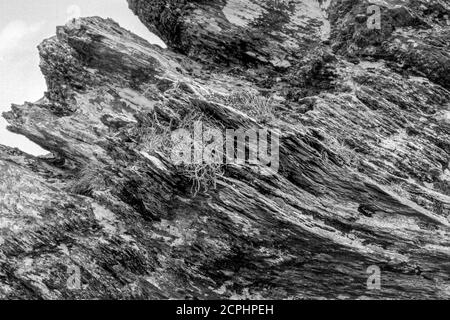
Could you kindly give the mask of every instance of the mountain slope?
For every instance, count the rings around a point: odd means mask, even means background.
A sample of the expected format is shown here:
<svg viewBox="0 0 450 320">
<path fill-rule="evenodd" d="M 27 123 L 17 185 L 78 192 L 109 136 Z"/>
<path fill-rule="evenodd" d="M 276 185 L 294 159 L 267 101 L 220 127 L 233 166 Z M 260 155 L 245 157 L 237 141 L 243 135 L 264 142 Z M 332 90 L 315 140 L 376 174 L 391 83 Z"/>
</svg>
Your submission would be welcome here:
<svg viewBox="0 0 450 320">
<path fill-rule="evenodd" d="M 447 78 L 450 27 L 443 21 L 450 8 L 442 1 L 401 1 L 401 6 L 390 7 L 400 1 L 382 1 L 382 27 L 387 15 L 391 30 L 365 30 L 362 15 L 368 2 L 336 0 L 332 2 L 248 0 L 237 1 L 129 0 L 130 9 L 170 47 L 164 50 L 126 31 L 113 21 L 96 17 L 73 20 L 39 46 L 42 70 L 49 90 L 39 102 L 13 106 L 5 115 L 13 132 L 21 133 L 51 152 L 52 156 L 35 158 L 5 147 L 0 149 L 1 183 L 0 298 L 200 298 L 449 298 L 450 251 L 449 190 L 450 95 Z M 270 174 L 260 165 L 228 164 L 217 167 L 180 166 L 171 159 L 170 132 L 180 128 L 192 130 L 195 120 L 217 129 L 260 129 L 279 130 L 279 168 Z M 381 268 L 381 290 L 367 290 L 368 267 Z M 412 50 L 396 42 L 420 41 Z M 80 282 L 72 281 L 79 270 Z"/>
</svg>

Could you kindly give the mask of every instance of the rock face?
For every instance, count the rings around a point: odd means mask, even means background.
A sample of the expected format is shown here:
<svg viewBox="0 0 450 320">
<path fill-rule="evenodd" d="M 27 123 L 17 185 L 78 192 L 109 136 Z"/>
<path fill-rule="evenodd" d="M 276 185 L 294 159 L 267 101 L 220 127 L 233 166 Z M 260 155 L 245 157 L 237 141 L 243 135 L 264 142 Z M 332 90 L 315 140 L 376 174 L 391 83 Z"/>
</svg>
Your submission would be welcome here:
<svg viewBox="0 0 450 320">
<path fill-rule="evenodd" d="M 450 173 L 449 169 L 450 149 L 450 34 L 448 1 L 439 0 L 379 1 L 381 29 L 367 28 L 369 1 L 233 0 L 202 1 L 178 0 L 129 0 L 129 5 L 145 25 L 167 43 L 169 49 L 162 49 L 126 31 L 113 21 L 95 17 L 79 19 L 57 29 L 57 35 L 40 44 L 41 68 L 49 90 L 39 102 L 13 106 L 5 115 L 12 131 L 24 135 L 52 153 L 48 156 L 36 158 L 5 147 L 0 147 L 0 298 L 55 299 L 82 298 L 158 299 L 177 298 L 269 298 L 273 299 L 334 298 L 450 298 Z M 192 172 L 176 164 L 170 156 L 170 132 L 180 128 L 190 128 L 196 119 L 220 129 L 279 129 L 279 169 L 271 176 L 252 164 L 227 164 L 201 178 L 193 178 Z M 380 270 L 381 288 L 371 288 L 371 270 Z"/>
</svg>

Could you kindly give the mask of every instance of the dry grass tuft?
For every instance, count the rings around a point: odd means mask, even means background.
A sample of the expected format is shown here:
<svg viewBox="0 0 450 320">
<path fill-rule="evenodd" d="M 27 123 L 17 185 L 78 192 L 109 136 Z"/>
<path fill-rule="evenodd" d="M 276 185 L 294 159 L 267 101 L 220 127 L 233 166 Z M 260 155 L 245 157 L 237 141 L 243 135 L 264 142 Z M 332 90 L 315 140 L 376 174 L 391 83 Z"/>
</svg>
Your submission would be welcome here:
<svg viewBox="0 0 450 320">
<path fill-rule="evenodd" d="M 275 111 L 276 101 L 271 97 L 267 97 L 260 95 L 254 93 L 249 91 L 240 91 L 227 96 L 212 95 L 208 97 L 212 100 L 228 105 L 235 109 L 239 110 L 243 112 L 257 121 L 261 123 L 267 123 L 271 121 L 275 118 Z"/>
<path fill-rule="evenodd" d="M 106 188 L 106 184 L 102 169 L 98 165 L 90 163 L 84 167 L 80 170 L 75 179 L 68 187 L 69 192 L 86 196 L 92 196 L 93 191 L 102 189 Z"/>
<path fill-rule="evenodd" d="M 191 133 L 194 131 L 194 122 L 201 122 L 203 125 L 203 130 L 206 131 L 218 126 L 212 119 L 208 118 L 201 112 L 193 108 L 180 119 L 174 119 L 169 123 L 161 121 L 155 113 L 141 121 L 140 126 L 136 133 L 139 137 L 139 149 L 151 153 L 158 152 L 164 155 L 168 159 L 170 159 L 172 150 L 175 147 L 172 140 L 172 132 L 178 129 L 184 129 Z M 185 163 L 176 165 L 179 174 L 189 180 L 192 184 L 191 189 L 191 193 L 195 196 L 203 190 L 205 192 L 210 188 L 216 188 L 217 180 L 224 175 L 224 163 L 208 163 L 203 161 L 200 163 L 193 163 L 189 164 Z M 190 149 L 198 148 L 203 149 L 207 143 L 204 141 L 193 141 Z"/>
<path fill-rule="evenodd" d="M 329 137 L 327 142 L 327 146 L 329 147 L 331 151 L 340 157 L 344 163 L 346 165 L 353 168 L 357 168 L 359 164 L 360 160 L 358 155 L 356 151 L 349 147 L 343 142 L 333 137 Z"/>
</svg>

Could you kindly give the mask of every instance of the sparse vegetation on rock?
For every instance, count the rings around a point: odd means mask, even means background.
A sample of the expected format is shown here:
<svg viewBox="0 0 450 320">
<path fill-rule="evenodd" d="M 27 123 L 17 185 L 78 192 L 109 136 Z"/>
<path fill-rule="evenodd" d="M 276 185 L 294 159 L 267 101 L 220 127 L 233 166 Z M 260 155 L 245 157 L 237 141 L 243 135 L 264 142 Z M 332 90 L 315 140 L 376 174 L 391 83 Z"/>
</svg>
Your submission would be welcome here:
<svg viewBox="0 0 450 320">
<path fill-rule="evenodd" d="M 449 299 L 450 198 L 448 191 L 450 151 L 449 28 L 442 17 L 450 12 L 448 1 L 441 0 L 417 0 L 380 2 L 385 24 L 382 30 L 364 31 L 364 15 L 368 1 L 340 0 L 315 2 L 296 0 L 285 6 L 273 6 L 273 1 L 259 0 L 190 1 L 128 0 L 130 7 L 140 20 L 166 42 L 168 50 L 150 44 L 108 19 L 83 18 L 58 28 L 56 35 L 40 44 L 41 66 L 49 87 L 44 100 L 15 106 L 4 115 L 12 131 L 26 136 L 54 155 L 38 158 L 0 146 L 0 218 L 5 221 L 0 248 L 0 298 L 67 299 L 213 299 L 238 297 L 272 299 L 336 298 L 411 299 Z M 267 176 L 247 165 L 179 166 L 170 158 L 172 131 L 190 127 L 200 118 L 214 129 L 280 129 L 279 171 Z M 367 290 L 367 269 L 374 265 L 381 269 L 381 290 Z M 67 287 L 68 266 L 80 267 L 82 290 L 72 290 Z"/>
</svg>

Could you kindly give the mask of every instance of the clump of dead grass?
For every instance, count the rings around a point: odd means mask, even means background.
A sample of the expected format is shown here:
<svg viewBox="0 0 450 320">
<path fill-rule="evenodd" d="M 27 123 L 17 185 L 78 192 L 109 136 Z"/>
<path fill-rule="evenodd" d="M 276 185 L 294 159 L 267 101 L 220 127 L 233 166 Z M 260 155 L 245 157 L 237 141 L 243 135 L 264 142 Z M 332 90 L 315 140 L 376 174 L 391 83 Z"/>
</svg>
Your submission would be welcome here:
<svg viewBox="0 0 450 320">
<path fill-rule="evenodd" d="M 343 162 L 346 165 L 353 168 L 357 168 L 360 162 L 359 156 L 355 150 L 348 146 L 342 141 L 341 141 L 334 137 L 331 137 L 327 139 L 327 145 L 333 153 L 335 153 Z"/>
<path fill-rule="evenodd" d="M 158 152 L 168 159 L 170 159 L 172 151 L 175 146 L 172 137 L 172 132 L 179 129 L 183 129 L 193 134 L 195 122 L 201 122 L 203 125 L 203 130 L 208 130 L 219 125 L 196 109 L 192 108 L 183 116 L 178 119 L 173 119 L 169 122 L 161 120 L 155 111 L 142 120 L 136 133 L 138 137 L 139 149 L 150 153 Z M 224 175 L 224 163 L 211 163 L 202 161 L 198 163 L 185 163 L 175 164 L 178 174 L 188 179 L 191 183 L 191 193 L 195 196 L 202 191 L 206 192 L 211 188 L 216 188 L 218 179 Z M 192 151 L 195 148 L 203 150 L 208 141 L 193 141 L 191 147 Z"/>
<path fill-rule="evenodd" d="M 76 175 L 73 180 L 68 186 L 69 192 L 86 196 L 92 196 L 95 190 L 101 190 L 106 188 L 105 176 L 103 170 L 97 164 L 93 163 L 89 163 L 84 166 Z"/>
<path fill-rule="evenodd" d="M 266 97 L 255 93 L 250 91 L 239 91 L 227 96 L 212 95 L 209 97 L 213 100 L 218 101 L 243 112 L 257 121 L 261 123 L 268 123 L 275 118 L 275 108 L 277 103 L 273 97 Z"/>
</svg>

